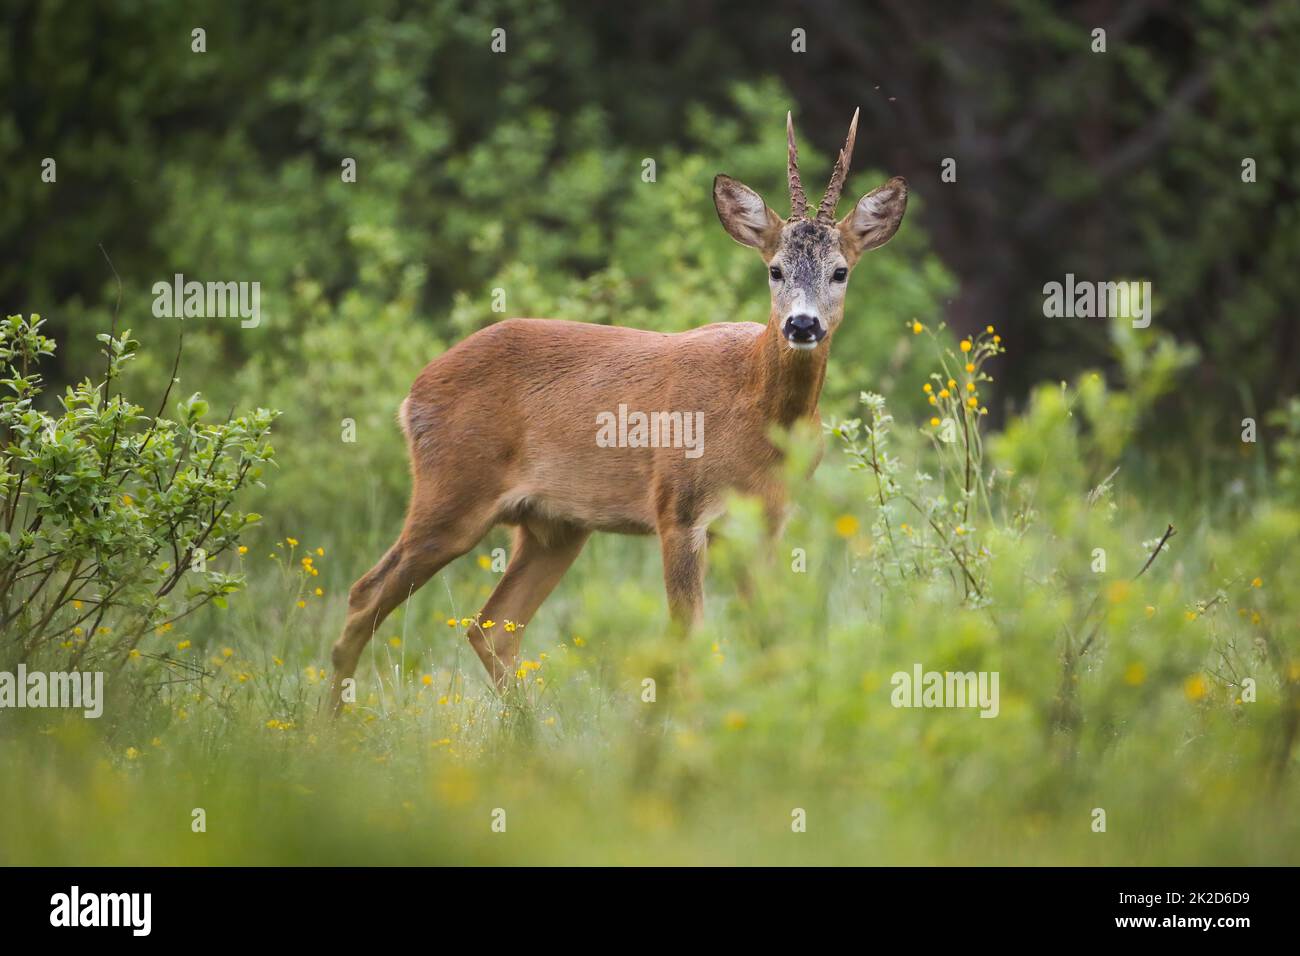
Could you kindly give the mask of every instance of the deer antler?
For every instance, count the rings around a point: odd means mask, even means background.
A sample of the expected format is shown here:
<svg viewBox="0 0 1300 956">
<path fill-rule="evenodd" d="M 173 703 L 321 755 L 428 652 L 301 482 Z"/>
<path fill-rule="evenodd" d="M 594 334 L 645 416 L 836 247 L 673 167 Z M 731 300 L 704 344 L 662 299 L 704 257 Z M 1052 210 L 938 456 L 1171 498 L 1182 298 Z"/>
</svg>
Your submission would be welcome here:
<svg viewBox="0 0 1300 956">
<path fill-rule="evenodd" d="M 792 211 L 791 218 L 806 218 L 808 202 L 801 183 L 798 168 L 797 151 L 791 113 L 787 112 L 788 163 L 788 179 L 792 205 Z"/>
<path fill-rule="evenodd" d="M 816 219 L 822 222 L 833 222 L 836 206 L 838 202 L 847 176 L 851 155 L 853 150 L 860 110 L 855 110 L 844 145 L 837 158 L 826 193 L 819 206 Z"/>
</svg>

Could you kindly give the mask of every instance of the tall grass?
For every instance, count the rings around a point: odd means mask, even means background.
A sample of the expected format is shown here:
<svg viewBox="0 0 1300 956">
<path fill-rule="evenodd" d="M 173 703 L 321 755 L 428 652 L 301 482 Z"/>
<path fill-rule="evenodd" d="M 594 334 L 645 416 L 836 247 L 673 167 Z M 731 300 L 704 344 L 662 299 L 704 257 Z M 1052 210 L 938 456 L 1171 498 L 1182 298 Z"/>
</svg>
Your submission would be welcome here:
<svg viewBox="0 0 1300 956">
<path fill-rule="evenodd" d="M 348 584 L 381 554 L 400 524 L 400 501 L 368 507 L 364 479 L 358 479 L 356 510 L 321 514 L 318 527 L 279 527 L 269 512 L 240 557 L 248 591 L 147 639 L 149 653 L 110 675 L 111 700 L 99 722 L 48 711 L 6 711 L 0 741 L 0 800 L 9 822 L 0 850 L 3 863 L 967 863 L 1194 864 L 1295 863 L 1300 857 L 1294 742 L 1300 711 L 1299 585 L 1292 575 L 1300 512 L 1261 494 L 1247 513 L 1232 499 L 1198 499 L 1129 483 L 1113 469 L 1143 418 L 1133 396 L 1085 373 L 1076 384 L 1046 388 L 1001 433 L 983 437 L 972 477 L 964 465 L 976 448 L 937 440 L 929 420 L 891 422 L 889 441 L 900 488 L 927 474 L 916 502 L 885 494 L 846 423 L 829 422 L 828 454 L 811 482 L 801 482 L 786 533 L 768 546 L 753 502 L 734 501 L 711 548 L 705 621 L 687 640 L 669 638 L 655 541 L 597 536 L 527 630 L 516 684 L 498 697 L 464 639 L 465 626 L 496 582 L 491 549 L 509 546 L 501 530 L 435 578 L 377 632 L 358 671 L 360 698 L 335 722 L 320 717 L 330 646 L 342 623 Z M 930 670 L 999 673 L 1000 713 L 892 706 L 892 676 L 919 664 Z M 798 435 L 789 447 L 792 476 L 806 466 L 817 436 Z M 882 531 L 925 526 L 904 548 Z M 973 592 L 954 560 L 966 556 L 979 585 Z"/>
</svg>

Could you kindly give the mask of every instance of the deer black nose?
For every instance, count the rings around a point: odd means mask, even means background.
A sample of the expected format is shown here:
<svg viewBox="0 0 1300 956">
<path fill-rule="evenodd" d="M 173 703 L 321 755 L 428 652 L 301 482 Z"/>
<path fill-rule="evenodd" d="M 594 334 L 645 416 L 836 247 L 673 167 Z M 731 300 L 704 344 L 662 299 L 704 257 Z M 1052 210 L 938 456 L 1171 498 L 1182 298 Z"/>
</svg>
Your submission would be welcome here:
<svg viewBox="0 0 1300 956">
<path fill-rule="evenodd" d="M 788 317 L 785 321 L 783 331 L 786 338 L 794 342 L 819 342 L 825 335 L 825 330 L 817 316 L 806 314 L 796 314 Z"/>
</svg>

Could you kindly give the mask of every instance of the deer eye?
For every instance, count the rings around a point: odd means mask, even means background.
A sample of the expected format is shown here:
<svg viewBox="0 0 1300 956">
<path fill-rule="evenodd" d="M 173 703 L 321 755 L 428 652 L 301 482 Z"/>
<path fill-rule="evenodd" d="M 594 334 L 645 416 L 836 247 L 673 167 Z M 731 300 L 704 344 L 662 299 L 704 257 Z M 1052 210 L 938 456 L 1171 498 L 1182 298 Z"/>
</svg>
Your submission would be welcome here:
<svg viewBox="0 0 1300 956">
<path fill-rule="evenodd" d="M 839 283 L 846 281 L 848 272 L 847 268 L 843 267 L 836 268 L 832 275 L 832 281 Z"/>
<path fill-rule="evenodd" d="M 772 280 L 779 281 L 783 278 L 783 272 L 779 266 L 774 265 L 769 268 L 769 274 Z"/>
</svg>

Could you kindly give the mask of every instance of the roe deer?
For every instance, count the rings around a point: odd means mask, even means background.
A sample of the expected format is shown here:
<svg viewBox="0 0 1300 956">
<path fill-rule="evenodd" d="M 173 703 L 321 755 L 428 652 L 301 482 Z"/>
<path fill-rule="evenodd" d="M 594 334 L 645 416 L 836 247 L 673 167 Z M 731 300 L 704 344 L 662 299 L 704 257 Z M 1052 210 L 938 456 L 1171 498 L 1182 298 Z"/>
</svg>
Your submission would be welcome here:
<svg viewBox="0 0 1300 956">
<path fill-rule="evenodd" d="M 413 486 L 404 528 L 384 557 L 351 588 L 347 621 L 333 651 L 332 708 L 338 710 L 343 680 L 352 676 L 363 648 L 384 618 L 447 563 L 471 550 L 495 524 L 515 526 L 509 566 L 469 632 L 469 640 L 499 689 L 513 672 L 523 629 L 504 630 L 504 621 L 526 624 L 577 556 L 592 531 L 659 535 L 671 620 L 687 628 L 700 613 L 707 525 L 721 513 L 728 490 L 760 497 L 773 534 L 782 522 L 785 496 L 777 467 L 782 455 L 769 439 L 770 429 L 817 417 L 830 341 L 842 317 L 847 277 L 862 253 L 886 243 L 898 229 L 906 207 L 907 183 L 896 177 L 861 198 L 847 216 L 836 223 L 834 213 L 848 170 L 858 119 L 856 111 L 824 197 L 812 216 L 799 177 L 792 120 L 787 115 L 788 175 L 793 214 L 783 221 L 754 190 L 725 175 L 716 176 L 712 193 L 721 224 L 734 239 L 761 252 L 769 277 L 771 307 L 767 323 L 723 322 L 675 334 L 544 319 L 509 319 L 482 329 L 427 364 L 398 412 L 409 450 Z M 677 411 L 706 425 L 709 444 L 693 456 L 642 435 L 636 447 L 602 447 L 596 436 L 600 419 L 620 409 Z"/>
</svg>

